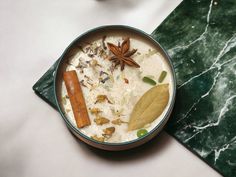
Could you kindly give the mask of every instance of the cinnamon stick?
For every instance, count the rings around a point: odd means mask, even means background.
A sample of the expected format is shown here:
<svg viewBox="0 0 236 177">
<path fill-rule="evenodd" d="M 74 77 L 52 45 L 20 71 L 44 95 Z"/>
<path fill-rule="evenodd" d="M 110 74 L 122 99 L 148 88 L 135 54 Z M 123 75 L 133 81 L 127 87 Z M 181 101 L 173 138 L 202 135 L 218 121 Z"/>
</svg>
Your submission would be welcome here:
<svg viewBox="0 0 236 177">
<path fill-rule="evenodd" d="M 76 122 L 78 128 L 81 128 L 87 126 L 91 124 L 87 110 L 86 104 L 83 96 L 82 89 L 81 89 L 78 77 L 75 70 L 72 71 L 67 71 L 63 73 L 63 79 L 65 83 L 67 91 L 72 108 L 73 112 Z"/>
</svg>

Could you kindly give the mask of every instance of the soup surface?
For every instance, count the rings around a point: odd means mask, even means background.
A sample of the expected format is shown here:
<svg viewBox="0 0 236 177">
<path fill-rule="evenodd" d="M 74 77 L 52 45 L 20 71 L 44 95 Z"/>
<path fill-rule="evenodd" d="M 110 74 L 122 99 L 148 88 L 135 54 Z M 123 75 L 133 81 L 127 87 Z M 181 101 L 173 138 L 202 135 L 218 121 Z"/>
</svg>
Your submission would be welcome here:
<svg viewBox="0 0 236 177">
<path fill-rule="evenodd" d="M 62 106 L 66 116 L 69 120 L 81 133 L 98 141 L 116 143 L 124 142 L 136 139 L 143 136 L 157 126 L 161 122 L 169 107 L 173 93 L 173 76 L 169 65 L 159 51 L 152 44 L 134 36 L 116 35 L 108 35 L 92 40 L 84 41 L 79 48 L 75 55 L 69 58 L 67 64 L 65 71 L 75 71 L 78 77 L 79 82 L 85 102 L 90 121 L 89 125 L 79 128 L 78 124 L 75 119 L 71 99 L 64 81 L 62 82 L 61 97 Z"/>
</svg>

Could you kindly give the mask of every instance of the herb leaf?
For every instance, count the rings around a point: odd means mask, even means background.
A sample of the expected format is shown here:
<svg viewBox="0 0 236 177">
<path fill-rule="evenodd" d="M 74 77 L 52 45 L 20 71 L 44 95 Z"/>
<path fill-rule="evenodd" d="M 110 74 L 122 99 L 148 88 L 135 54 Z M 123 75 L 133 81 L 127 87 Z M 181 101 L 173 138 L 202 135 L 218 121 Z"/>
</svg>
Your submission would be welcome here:
<svg viewBox="0 0 236 177">
<path fill-rule="evenodd" d="M 138 101 L 135 105 L 131 114 L 130 119 L 128 125 L 128 130 L 134 130 L 142 128 L 147 124 L 151 123 L 152 122 L 160 116 L 166 107 L 169 101 L 169 84 L 162 84 L 154 87 L 153 87 L 145 93 L 144 94 Z"/>
</svg>

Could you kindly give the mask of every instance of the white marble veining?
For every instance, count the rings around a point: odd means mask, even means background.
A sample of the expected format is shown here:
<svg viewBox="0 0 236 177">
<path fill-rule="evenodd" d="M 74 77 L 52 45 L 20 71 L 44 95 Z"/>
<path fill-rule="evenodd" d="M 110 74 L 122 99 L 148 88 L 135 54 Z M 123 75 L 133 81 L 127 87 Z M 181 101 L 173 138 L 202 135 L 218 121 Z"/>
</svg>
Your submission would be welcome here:
<svg viewBox="0 0 236 177">
<path fill-rule="evenodd" d="M 214 0 L 211 0 L 210 3 L 209 8 L 206 19 L 206 25 L 204 30 L 203 33 L 200 34 L 196 39 L 192 41 L 187 44 L 182 45 L 178 45 L 168 50 L 168 54 L 171 56 L 172 56 L 177 52 L 180 50 L 182 50 L 186 49 L 190 47 L 197 42 L 200 41 L 206 42 L 205 40 L 205 36 L 207 33 L 209 25 L 211 12 L 212 12 L 212 7 Z"/>
<path fill-rule="evenodd" d="M 193 80 L 199 77 L 213 69 L 217 68 L 219 71 L 222 65 L 217 65 L 219 60 L 229 51 L 230 51 L 230 49 L 236 46 L 236 34 L 234 34 L 230 39 L 226 41 L 223 47 L 219 52 L 218 56 L 215 59 L 211 66 L 206 69 L 202 71 L 198 74 L 190 78 L 186 81 L 185 81 L 179 86 L 177 87 L 180 88 L 184 86 Z"/>
</svg>

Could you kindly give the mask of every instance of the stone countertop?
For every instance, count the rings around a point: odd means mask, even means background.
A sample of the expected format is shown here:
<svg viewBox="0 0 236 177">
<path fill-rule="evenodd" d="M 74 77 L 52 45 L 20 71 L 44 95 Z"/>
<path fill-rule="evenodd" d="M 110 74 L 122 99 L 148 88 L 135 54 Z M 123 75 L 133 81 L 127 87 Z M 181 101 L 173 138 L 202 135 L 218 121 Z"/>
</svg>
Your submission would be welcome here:
<svg viewBox="0 0 236 177">
<path fill-rule="evenodd" d="M 165 22 L 162 23 L 152 34 L 156 40 L 158 40 L 168 52 L 173 62 L 177 78 L 177 94 L 175 106 L 173 113 L 166 130 L 210 165 L 226 177 L 236 176 L 236 121 L 235 123 L 236 111 L 235 107 L 236 101 L 236 38 L 236 0 L 221 1 L 217 0 L 189 0 L 184 2 L 174 10 Z"/>
<path fill-rule="evenodd" d="M 149 143 L 135 150 L 121 153 L 111 153 L 95 150 L 76 140 L 70 133 L 57 112 L 34 94 L 31 87 L 54 62 L 73 39 L 83 32 L 94 27 L 107 24 L 124 24 L 136 27 L 150 33 L 154 30 L 181 1 L 177 0 L 168 1 L 162 0 L 158 1 L 154 0 L 122 0 L 118 1 L 112 0 L 88 1 L 76 0 L 66 1 L 62 0 L 54 1 L 23 0 L 19 1 L 2 1 L 0 7 L 0 19 L 1 23 L 0 34 L 1 38 L 0 43 L 1 61 L 0 68 L 1 88 L 0 137 L 1 141 L 0 152 L 0 176 L 9 177 L 40 176 L 56 176 L 60 177 L 69 176 L 94 177 L 95 172 L 97 177 L 109 176 L 114 177 L 127 176 L 170 177 L 178 177 L 201 176 L 216 177 L 220 175 L 171 137 L 164 132 Z"/>
</svg>

